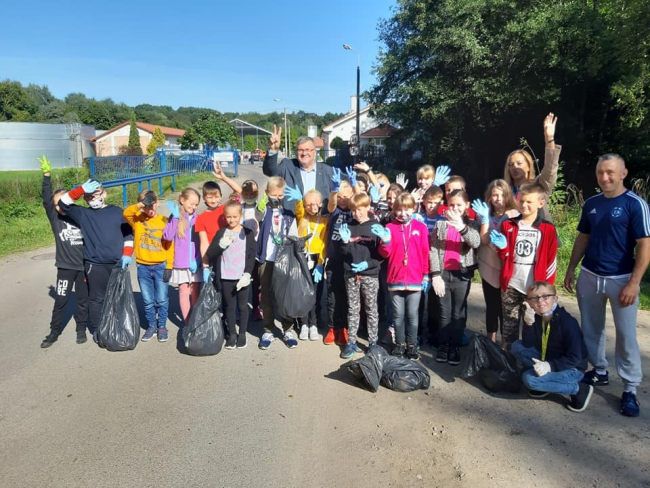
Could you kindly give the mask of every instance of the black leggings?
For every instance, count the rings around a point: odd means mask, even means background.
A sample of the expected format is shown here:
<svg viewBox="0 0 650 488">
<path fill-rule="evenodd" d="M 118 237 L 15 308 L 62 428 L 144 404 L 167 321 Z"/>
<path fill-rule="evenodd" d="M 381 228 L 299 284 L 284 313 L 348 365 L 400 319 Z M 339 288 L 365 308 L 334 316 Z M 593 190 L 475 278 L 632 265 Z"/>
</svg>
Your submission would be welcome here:
<svg viewBox="0 0 650 488">
<path fill-rule="evenodd" d="M 239 307 L 239 315 L 240 319 L 239 334 L 244 335 L 246 334 L 249 317 L 248 298 L 249 287 L 243 288 L 237 292 L 236 287 L 238 280 L 221 280 L 221 287 L 224 311 L 227 323 L 227 333 L 228 337 L 237 337 L 236 325 L 237 307 Z"/>
<path fill-rule="evenodd" d="M 102 309 L 111 272 L 116 264 L 99 264 L 84 262 L 85 267 L 89 296 L 89 330 L 92 334 L 97 330 L 102 318 Z"/>
<path fill-rule="evenodd" d="M 50 327 L 52 333 L 58 335 L 61 331 L 62 321 L 67 303 L 74 287 L 76 303 L 76 308 L 74 316 L 77 331 L 81 332 L 86 330 L 88 318 L 88 288 L 84 271 L 59 268 L 57 270 L 57 281 L 55 289 L 55 300 Z"/>
<path fill-rule="evenodd" d="M 482 286 L 484 298 L 486 306 L 486 330 L 488 334 L 498 332 L 500 324 L 503 324 L 503 317 L 501 297 L 501 292 L 500 288 L 494 287 L 484 280 L 482 280 Z"/>
</svg>

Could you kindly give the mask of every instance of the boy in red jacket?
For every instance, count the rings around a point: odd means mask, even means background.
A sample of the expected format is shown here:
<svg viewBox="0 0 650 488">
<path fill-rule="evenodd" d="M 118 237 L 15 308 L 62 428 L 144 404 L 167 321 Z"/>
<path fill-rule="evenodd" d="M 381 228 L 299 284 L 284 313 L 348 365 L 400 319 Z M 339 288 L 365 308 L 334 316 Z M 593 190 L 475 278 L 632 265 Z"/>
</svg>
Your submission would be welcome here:
<svg viewBox="0 0 650 488">
<path fill-rule="evenodd" d="M 500 277 L 503 313 L 503 329 L 502 334 L 508 350 L 519 337 L 519 330 L 527 288 L 535 281 L 543 281 L 554 284 L 557 266 L 557 233 L 553 224 L 543 219 L 540 211 L 544 206 L 546 198 L 544 187 L 537 183 L 527 183 L 520 188 L 519 210 L 521 215 L 504 221 L 501 226 L 501 232 L 494 230 L 490 233 L 490 241 L 497 249 L 499 256 L 503 262 Z"/>
</svg>

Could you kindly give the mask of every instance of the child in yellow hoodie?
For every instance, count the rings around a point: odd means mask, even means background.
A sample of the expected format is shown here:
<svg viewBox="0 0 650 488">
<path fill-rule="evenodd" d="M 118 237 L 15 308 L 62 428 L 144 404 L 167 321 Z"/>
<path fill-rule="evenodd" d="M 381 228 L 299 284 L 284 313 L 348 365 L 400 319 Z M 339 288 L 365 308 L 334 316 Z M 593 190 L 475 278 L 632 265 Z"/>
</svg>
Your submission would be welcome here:
<svg viewBox="0 0 650 488">
<path fill-rule="evenodd" d="M 168 283 L 171 276 L 174 255 L 172 242 L 163 240 L 163 232 L 168 218 L 157 213 L 158 199 L 154 191 L 147 190 L 140 193 L 137 204 L 127 207 L 123 214 L 124 218 L 134 230 L 134 245 L 138 280 L 141 291 L 148 327 L 141 340 L 147 342 L 157 335 L 159 342 L 166 342 L 168 338 L 168 331 L 166 325 L 168 314 Z"/>
<path fill-rule="evenodd" d="M 299 339 L 315 341 L 319 340 L 317 323 L 318 319 L 317 309 L 322 292 L 322 284 L 319 285 L 324 273 L 323 266 L 325 255 L 328 217 L 321 215 L 322 199 L 321 193 L 314 189 L 307 191 L 303 198 L 298 188 L 286 187 L 286 194 L 289 201 L 295 201 L 295 213 L 298 226 L 298 233 L 299 237 L 311 236 L 305 241 L 305 250 L 309 268 L 312 272 L 312 277 L 317 289 L 317 299 L 314 306 L 307 316 L 299 319 L 300 325 Z"/>
</svg>

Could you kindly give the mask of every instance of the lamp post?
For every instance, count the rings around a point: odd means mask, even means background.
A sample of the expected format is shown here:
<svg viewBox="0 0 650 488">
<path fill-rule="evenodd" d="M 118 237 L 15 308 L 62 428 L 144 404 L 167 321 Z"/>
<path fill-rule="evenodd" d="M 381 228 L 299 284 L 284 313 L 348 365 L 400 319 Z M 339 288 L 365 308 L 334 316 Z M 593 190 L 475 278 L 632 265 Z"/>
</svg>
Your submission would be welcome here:
<svg viewBox="0 0 650 488">
<path fill-rule="evenodd" d="M 360 57 L 359 53 L 348 44 L 343 44 L 343 49 L 355 52 L 357 55 L 357 73 L 356 96 L 356 140 L 360 147 Z M 355 160 L 359 157 L 355 156 Z"/>
<path fill-rule="evenodd" d="M 287 136 L 288 138 L 287 123 L 286 106 L 283 108 L 284 112 L 284 122 L 285 142 L 285 153 L 286 157 L 290 157 L 290 154 L 288 146 L 288 141 Z M 281 102 L 282 100 L 278 98 L 274 98 L 275 103 L 276 102 Z"/>
</svg>

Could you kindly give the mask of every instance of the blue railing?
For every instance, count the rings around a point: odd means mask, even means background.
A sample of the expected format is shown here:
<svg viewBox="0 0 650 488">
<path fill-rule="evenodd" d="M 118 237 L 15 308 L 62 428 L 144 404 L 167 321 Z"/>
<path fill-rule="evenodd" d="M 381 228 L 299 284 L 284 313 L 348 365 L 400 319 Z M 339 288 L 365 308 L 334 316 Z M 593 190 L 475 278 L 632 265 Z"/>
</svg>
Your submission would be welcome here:
<svg viewBox="0 0 650 488">
<path fill-rule="evenodd" d="M 160 158 L 155 155 L 150 156 L 117 156 L 95 157 L 90 157 L 90 176 L 100 181 L 110 180 L 114 180 L 136 176 L 157 173 L 162 171 Z"/>
<path fill-rule="evenodd" d="M 151 181 L 154 179 L 158 179 L 159 192 L 159 196 L 163 197 L 163 190 L 162 179 L 166 177 L 172 177 L 172 191 L 176 191 L 176 183 L 175 178 L 177 175 L 177 171 L 168 171 L 159 173 L 134 176 L 114 180 L 102 181 L 102 187 L 106 188 L 122 186 L 123 192 L 123 204 L 125 209 L 128 205 L 127 190 L 127 185 L 137 183 L 139 188 L 139 192 L 142 192 L 143 188 L 143 182 L 147 180 L 147 186 L 148 190 L 151 190 Z"/>
</svg>

